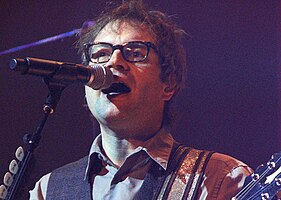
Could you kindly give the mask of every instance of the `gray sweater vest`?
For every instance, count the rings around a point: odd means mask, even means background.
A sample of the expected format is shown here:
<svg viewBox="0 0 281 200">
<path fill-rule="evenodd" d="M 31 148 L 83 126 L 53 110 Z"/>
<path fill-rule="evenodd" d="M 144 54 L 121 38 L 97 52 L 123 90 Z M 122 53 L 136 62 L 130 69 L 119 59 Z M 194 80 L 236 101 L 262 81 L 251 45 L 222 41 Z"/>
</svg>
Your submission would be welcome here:
<svg viewBox="0 0 281 200">
<path fill-rule="evenodd" d="M 47 195 L 46 200 L 91 200 L 92 198 L 91 184 L 89 180 L 84 180 L 85 172 L 87 165 L 87 156 L 73 163 L 64 166 L 53 171 L 50 177 L 47 190 Z M 156 167 L 152 167 L 152 169 L 146 176 L 143 184 L 140 190 L 137 194 L 135 198 L 137 200 L 151 200 L 156 192 L 160 188 L 165 177 L 162 171 L 161 171 Z"/>
<path fill-rule="evenodd" d="M 47 195 L 46 200 L 58 200 L 58 199 L 62 200 L 81 199 L 90 200 L 91 198 L 91 186 L 89 182 L 84 180 L 85 171 L 87 166 L 87 156 L 77 161 L 64 166 L 53 171 L 50 177 L 47 189 Z"/>
<path fill-rule="evenodd" d="M 91 180 L 84 180 L 85 173 L 87 165 L 87 155 L 86 157 L 57 169 L 53 171 L 50 177 L 47 190 L 47 200 L 92 200 Z M 160 195 L 162 199 L 166 199 L 171 190 L 173 183 L 177 176 L 177 172 L 178 172 L 185 168 L 183 160 L 188 156 L 191 149 L 178 144 L 174 144 L 167 171 L 162 170 L 155 162 L 145 177 L 144 181 L 139 191 L 134 198 L 136 200 L 151 200 L 158 199 Z M 194 194 L 192 199 L 196 199 L 197 189 L 198 191 L 203 175 L 204 171 L 209 159 L 213 152 L 194 150 L 201 155 L 190 157 L 194 162 L 194 166 L 191 174 L 184 191 L 183 191 L 184 200 L 190 191 Z M 194 177 L 200 163 L 204 166 L 199 170 L 200 178 L 196 182 L 196 187 L 192 189 L 192 184 L 194 180 Z M 204 159 L 201 158 L 206 155 Z"/>
</svg>

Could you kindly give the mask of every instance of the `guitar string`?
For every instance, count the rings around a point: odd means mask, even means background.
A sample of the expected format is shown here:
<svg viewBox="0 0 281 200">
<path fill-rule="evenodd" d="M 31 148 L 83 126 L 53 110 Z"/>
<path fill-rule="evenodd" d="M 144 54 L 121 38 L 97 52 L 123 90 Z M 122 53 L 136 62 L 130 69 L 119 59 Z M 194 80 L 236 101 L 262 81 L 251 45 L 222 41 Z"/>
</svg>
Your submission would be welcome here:
<svg viewBox="0 0 281 200">
<path fill-rule="evenodd" d="M 274 184 L 272 186 L 272 183 L 270 183 L 266 185 L 261 189 L 260 189 L 253 194 L 250 199 L 256 199 L 260 195 L 262 191 L 266 190 L 269 191 L 275 187 L 273 186 L 277 186 Z M 280 190 L 280 186 L 275 189 L 279 188 L 274 195 L 276 195 L 279 190 Z M 281 176 L 280 172 L 276 177 L 277 178 L 279 178 Z M 270 197 L 271 200 L 274 196 L 271 196 L 273 197 Z"/>
<path fill-rule="evenodd" d="M 240 191 L 235 197 L 237 200 L 244 198 L 247 194 L 253 187 L 259 183 L 260 179 L 263 179 L 269 171 L 270 171 L 274 168 L 270 169 L 267 167 L 265 171 L 261 174 L 259 178 L 255 181 L 252 180 L 249 184 Z M 279 157 L 275 162 L 276 163 L 278 163 L 280 160 L 281 158 L 279 154 L 278 158 Z M 277 153 L 276 155 L 273 156 L 277 157 Z M 250 196 L 253 197 L 253 196 L 254 195 Z"/>
<path fill-rule="evenodd" d="M 270 170 L 267 168 L 260 176 L 257 180 L 253 181 L 255 180 L 253 180 L 245 187 L 236 195 L 236 199 L 239 200 L 241 197 L 241 199 L 245 198 L 245 197 L 249 192 L 251 190 L 258 184 L 261 179 L 263 179 Z"/>
<path fill-rule="evenodd" d="M 252 199 L 257 199 L 255 198 L 259 197 L 260 193 L 261 195 L 261 191 L 262 191 L 269 188 L 271 185 L 269 185 L 271 184 L 267 185 L 261 189 L 260 189 L 253 194 L 250 198 L 249 200 Z"/>
</svg>

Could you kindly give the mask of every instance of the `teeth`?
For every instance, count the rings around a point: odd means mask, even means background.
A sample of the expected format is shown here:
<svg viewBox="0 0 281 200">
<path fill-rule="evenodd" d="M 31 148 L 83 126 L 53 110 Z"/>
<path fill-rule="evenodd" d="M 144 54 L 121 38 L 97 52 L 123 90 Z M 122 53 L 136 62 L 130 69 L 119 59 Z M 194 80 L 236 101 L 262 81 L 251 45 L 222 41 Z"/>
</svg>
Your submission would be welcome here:
<svg viewBox="0 0 281 200">
<path fill-rule="evenodd" d="M 117 92 L 111 92 L 108 94 L 112 95 L 117 94 L 121 94 Z"/>
</svg>

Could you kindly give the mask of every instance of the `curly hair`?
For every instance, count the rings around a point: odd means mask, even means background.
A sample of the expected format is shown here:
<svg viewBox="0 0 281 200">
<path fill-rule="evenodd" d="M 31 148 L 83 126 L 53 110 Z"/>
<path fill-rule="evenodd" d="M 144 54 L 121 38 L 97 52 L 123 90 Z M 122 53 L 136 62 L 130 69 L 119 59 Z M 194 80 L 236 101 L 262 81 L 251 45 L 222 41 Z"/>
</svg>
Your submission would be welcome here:
<svg viewBox="0 0 281 200">
<path fill-rule="evenodd" d="M 83 52 L 84 44 L 92 42 L 106 25 L 113 22 L 130 21 L 138 24 L 145 25 L 156 38 L 156 46 L 158 47 L 159 53 L 161 72 L 160 78 L 162 82 L 174 82 L 173 86 L 176 92 L 176 93 L 183 87 L 186 73 L 186 59 L 185 48 L 184 50 L 182 39 L 185 34 L 185 31 L 172 22 L 165 14 L 159 11 L 149 11 L 141 0 L 130 0 L 124 2 L 116 7 L 104 11 L 95 21 L 95 26 L 81 32 L 80 38 L 77 43 L 77 47 L 79 48 L 79 52 L 82 53 L 82 60 L 83 64 L 87 65 L 89 64 Z M 163 125 L 170 125 L 173 115 L 171 108 L 171 104 L 176 94 L 174 94 L 172 99 L 165 104 L 163 120 Z"/>
</svg>

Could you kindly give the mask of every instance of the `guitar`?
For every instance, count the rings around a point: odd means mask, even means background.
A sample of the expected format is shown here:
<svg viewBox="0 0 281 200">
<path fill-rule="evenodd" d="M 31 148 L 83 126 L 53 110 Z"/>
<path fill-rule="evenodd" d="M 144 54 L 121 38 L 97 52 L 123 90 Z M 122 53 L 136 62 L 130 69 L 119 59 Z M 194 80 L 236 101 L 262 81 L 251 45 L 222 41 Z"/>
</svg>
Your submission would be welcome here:
<svg viewBox="0 0 281 200">
<path fill-rule="evenodd" d="M 242 189 L 236 196 L 231 199 L 233 200 L 272 200 L 270 199 L 276 200 L 278 199 L 276 195 L 277 195 L 278 191 L 281 191 L 281 152 L 280 152 L 273 155 L 266 165 L 262 165 L 258 167 L 254 173 L 246 178 L 244 185 Z"/>
<path fill-rule="evenodd" d="M 18 147 L 15 153 L 15 155 L 16 159 L 13 159 L 10 163 L 9 168 L 9 172 L 6 173 L 4 177 L 3 183 L 5 183 L 0 186 L 0 199 L 4 199 L 9 200 L 13 199 L 14 191 L 14 190 L 16 186 L 19 182 L 18 182 L 21 177 L 18 176 L 18 173 L 21 169 L 22 171 L 22 163 L 26 161 L 24 160 L 27 158 L 24 154 L 24 150 L 21 146 L 19 147 Z"/>
<path fill-rule="evenodd" d="M 262 165 L 258 167 L 254 173 L 246 178 L 244 185 L 242 189 L 236 196 L 231 199 L 234 200 L 277 200 L 277 196 L 278 191 L 281 191 L 281 152 L 280 152 L 273 155 L 266 165 Z M 18 161 L 14 160 L 11 163 L 9 168 L 10 172 L 7 172 L 4 178 L 4 184 L 0 186 L 0 199 L 9 199 L 7 200 L 14 198 L 10 191 L 13 187 L 13 181 L 17 178 L 17 174 L 25 157 L 23 148 L 19 147 L 15 154 Z"/>
</svg>

